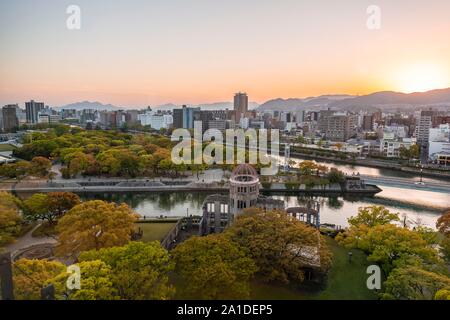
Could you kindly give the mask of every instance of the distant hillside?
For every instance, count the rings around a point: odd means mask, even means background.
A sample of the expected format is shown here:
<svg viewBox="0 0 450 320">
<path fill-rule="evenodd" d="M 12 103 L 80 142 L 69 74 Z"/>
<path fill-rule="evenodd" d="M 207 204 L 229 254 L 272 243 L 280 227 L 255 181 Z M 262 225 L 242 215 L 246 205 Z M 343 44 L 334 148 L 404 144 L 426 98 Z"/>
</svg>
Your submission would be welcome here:
<svg viewBox="0 0 450 320">
<path fill-rule="evenodd" d="M 218 102 L 216 103 L 203 104 L 193 105 L 189 105 L 189 107 L 199 107 L 203 110 L 218 110 L 233 109 L 233 103 L 231 102 Z M 158 110 L 170 110 L 177 109 L 182 107 L 181 105 L 169 104 L 164 104 L 166 105 L 162 105 L 151 107 Z M 255 109 L 259 107 L 259 104 L 255 102 L 249 102 L 249 109 L 251 110 Z"/>
<path fill-rule="evenodd" d="M 58 110 L 65 109 L 74 109 L 79 111 L 84 109 L 103 110 L 111 111 L 116 110 L 144 109 L 148 107 L 146 106 L 136 107 L 132 108 L 128 107 L 118 107 L 114 105 L 110 104 L 103 104 L 99 102 L 93 102 L 86 101 L 82 102 L 78 102 L 54 108 Z M 218 102 L 216 103 L 205 104 L 195 105 L 188 105 L 191 107 L 199 107 L 203 110 L 218 110 L 233 109 L 233 102 Z M 171 103 L 162 105 L 151 106 L 152 109 L 159 110 L 164 110 L 162 111 L 177 109 L 182 107 L 182 105 L 177 105 Z M 260 105 L 255 102 L 250 102 L 249 105 L 250 110 L 256 109 Z"/>
<path fill-rule="evenodd" d="M 408 94 L 390 91 L 378 92 L 362 96 L 348 96 L 344 95 L 324 96 L 301 99 L 286 99 L 288 100 L 279 99 L 271 100 L 261 105 L 258 110 L 262 111 L 273 110 L 293 111 L 317 108 L 318 109 L 328 108 L 335 109 L 362 109 L 376 107 L 383 109 L 392 107 L 401 108 L 421 106 L 450 106 L 450 88 L 418 93 L 414 93 Z"/>
<path fill-rule="evenodd" d="M 361 107 L 395 105 L 407 105 L 418 106 L 447 104 L 450 105 L 450 88 L 445 89 L 441 89 L 429 91 L 427 92 L 407 94 L 403 93 L 388 91 L 375 93 L 363 96 L 356 97 L 351 99 L 347 99 L 335 102 L 330 105 L 331 107 L 344 108 L 359 106 Z"/>
<path fill-rule="evenodd" d="M 99 102 L 93 102 L 85 101 L 83 102 L 78 102 L 55 108 L 56 109 L 70 109 L 81 110 L 85 109 L 102 110 L 112 111 L 113 110 L 119 110 L 120 108 L 116 106 L 109 104 L 103 104 Z"/>
<path fill-rule="evenodd" d="M 277 110 L 290 111 L 303 110 L 314 107 L 325 107 L 334 102 L 339 101 L 345 99 L 353 98 L 353 96 L 347 95 L 324 95 L 317 97 L 312 97 L 301 99 L 297 98 L 285 99 L 276 99 L 268 101 L 258 107 L 258 111 L 262 111 Z"/>
</svg>

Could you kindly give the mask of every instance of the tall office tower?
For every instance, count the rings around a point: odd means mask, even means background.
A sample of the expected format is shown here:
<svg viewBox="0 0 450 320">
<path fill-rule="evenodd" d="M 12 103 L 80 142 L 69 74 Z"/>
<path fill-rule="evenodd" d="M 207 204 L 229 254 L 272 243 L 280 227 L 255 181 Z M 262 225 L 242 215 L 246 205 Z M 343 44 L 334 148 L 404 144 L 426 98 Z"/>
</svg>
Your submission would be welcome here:
<svg viewBox="0 0 450 320">
<path fill-rule="evenodd" d="M 44 103 L 40 102 L 36 102 L 33 100 L 30 101 L 25 103 L 26 107 L 26 119 L 27 123 L 29 123 L 33 124 L 38 123 L 38 118 L 39 112 L 45 108 Z"/>
<path fill-rule="evenodd" d="M 3 106 L 2 112 L 3 124 L 3 128 L 5 132 L 10 132 L 14 129 L 18 128 L 19 124 L 19 122 L 17 116 L 17 109 L 20 108 L 16 105 L 8 105 L 4 107 Z"/>
<path fill-rule="evenodd" d="M 424 147 L 427 147 L 429 140 L 429 136 L 430 128 L 432 127 L 432 123 L 434 114 L 434 111 L 428 110 L 430 111 L 422 111 L 420 117 L 418 121 L 417 132 L 417 143 Z"/>
<path fill-rule="evenodd" d="M 301 123 L 305 122 L 305 112 L 303 109 L 302 111 L 298 111 L 295 113 L 295 117 L 296 123 Z"/>
<path fill-rule="evenodd" d="M 325 133 L 327 131 L 328 127 L 328 118 L 334 115 L 335 113 L 335 111 L 329 109 L 327 110 L 322 110 L 319 112 L 318 119 L 318 128 L 321 133 Z"/>
<path fill-rule="evenodd" d="M 183 110 L 181 109 L 174 109 L 173 112 L 173 126 L 175 129 L 182 128 L 183 128 Z"/>
<path fill-rule="evenodd" d="M 236 113 L 235 122 L 240 124 L 240 120 L 245 114 L 248 110 L 248 97 L 246 93 L 242 93 L 240 92 L 235 94 L 234 99 L 234 105 L 235 115 Z"/>
<path fill-rule="evenodd" d="M 363 118 L 362 125 L 362 129 L 365 131 L 372 131 L 373 129 L 374 119 L 373 115 L 364 115 Z"/>
<path fill-rule="evenodd" d="M 197 121 L 201 121 L 200 116 L 201 109 L 199 108 L 193 108 L 185 106 L 184 105 L 182 110 L 183 118 L 183 128 L 186 129 L 193 129 L 194 127 L 194 122 Z"/>
<path fill-rule="evenodd" d="M 357 124 L 357 116 L 353 114 L 345 112 L 335 112 L 334 114 L 330 115 L 326 112 L 326 117 L 323 117 L 322 111 L 320 120 L 322 129 L 326 139 L 333 141 L 345 142 L 356 134 Z"/>
<path fill-rule="evenodd" d="M 188 107 L 185 105 L 183 105 L 182 109 L 174 109 L 173 112 L 173 127 L 176 128 L 193 129 L 194 127 L 194 122 L 197 121 L 201 121 L 201 109 L 199 108 L 194 108 Z"/>
</svg>

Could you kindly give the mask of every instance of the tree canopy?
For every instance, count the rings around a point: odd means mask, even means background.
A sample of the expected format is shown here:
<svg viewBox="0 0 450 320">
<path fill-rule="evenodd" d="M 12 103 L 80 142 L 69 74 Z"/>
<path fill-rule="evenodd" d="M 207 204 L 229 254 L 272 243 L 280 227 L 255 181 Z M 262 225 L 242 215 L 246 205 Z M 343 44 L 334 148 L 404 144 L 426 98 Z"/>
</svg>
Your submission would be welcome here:
<svg viewBox="0 0 450 320">
<path fill-rule="evenodd" d="M 93 250 L 81 253 L 79 257 L 79 262 L 87 261 L 100 260 L 112 269 L 111 280 L 113 285 L 121 299 L 132 300 L 165 300 L 171 298 L 174 293 L 174 289 L 169 283 L 169 272 L 173 270 L 173 264 L 167 251 L 161 247 L 160 243 L 155 241 L 151 243 L 146 244 L 139 242 L 132 242 L 122 247 L 116 247 L 101 249 L 97 251 Z"/>
<path fill-rule="evenodd" d="M 305 251 L 311 251 L 317 256 L 320 270 L 326 272 L 331 265 L 331 253 L 319 231 L 290 216 L 285 211 L 279 211 L 265 212 L 259 209 L 247 209 L 243 215 L 239 216 L 231 227 L 226 230 L 225 234 L 245 249 L 246 248 L 258 267 L 258 273 L 267 281 L 275 281 L 299 283 L 304 280 L 304 268 L 312 264 L 316 263 L 305 257 Z"/>
<path fill-rule="evenodd" d="M 138 216 L 125 204 L 119 205 L 98 200 L 95 200 L 82 203 L 74 207 L 63 216 L 58 222 L 56 229 L 59 234 L 59 243 L 56 252 L 60 255 L 74 255 L 78 252 L 117 246 L 122 246 L 128 243 L 131 239 L 132 234 L 134 230 L 134 223 Z"/>
<path fill-rule="evenodd" d="M 48 281 L 56 277 L 66 271 L 66 266 L 60 262 L 43 260 L 35 260 L 21 259 L 15 262 L 14 261 L 13 270 L 14 292 L 15 299 L 22 300 L 39 300 L 41 297 L 41 289 L 45 287 Z"/>
<path fill-rule="evenodd" d="M 21 227 L 22 219 L 21 215 L 19 211 L 20 200 L 8 193 L 4 192 L 0 192 L 0 245 L 3 245 L 13 240 L 15 235 L 19 232 Z"/>
<path fill-rule="evenodd" d="M 447 269 L 436 248 L 437 238 L 435 232 L 428 228 L 419 227 L 412 230 L 390 223 L 398 221 L 398 215 L 391 213 L 383 207 L 371 207 L 362 209 L 357 216 L 349 219 L 350 227 L 336 237 L 337 241 L 349 248 L 359 248 L 368 254 L 368 260 L 382 266 L 386 278 L 381 295 L 382 299 L 430 299 L 441 298 L 445 296 L 445 290 L 450 282 Z"/>
<path fill-rule="evenodd" d="M 175 272 L 178 279 L 177 292 L 178 298 L 187 299 L 244 299 L 249 298 L 250 290 L 249 285 L 249 281 L 257 269 L 254 262 L 248 255 L 245 250 L 225 236 L 221 235 L 212 235 L 205 237 L 194 237 L 184 242 L 175 248 L 172 253 L 175 264 Z"/>
<path fill-rule="evenodd" d="M 117 291 L 113 286 L 112 277 L 112 269 L 106 264 L 98 259 L 94 261 L 84 261 L 77 264 L 80 269 L 81 274 L 80 279 L 80 289 L 70 290 L 67 286 L 67 280 L 71 274 L 67 272 L 60 273 L 60 274 L 52 279 L 48 280 L 47 284 L 53 284 L 55 287 L 56 299 L 61 300 L 118 300 L 119 298 Z"/>
<path fill-rule="evenodd" d="M 34 194 L 23 202 L 24 211 L 27 219 L 36 221 L 39 220 L 45 220 L 52 223 L 57 219 L 64 215 L 64 214 L 75 206 L 81 203 L 79 196 L 69 192 L 52 192 L 47 194 L 39 193 Z"/>
<path fill-rule="evenodd" d="M 392 213 L 386 208 L 382 206 L 369 206 L 367 207 L 362 207 L 358 209 L 358 214 L 354 217 L 349 218 L 348 221 L 351 226 L 365 225 L 369 227 L 373 227 L 378 225 L 382 225 L 389 224 L 396 221 L 400 221 L 398 213 Z"/>
</svg>

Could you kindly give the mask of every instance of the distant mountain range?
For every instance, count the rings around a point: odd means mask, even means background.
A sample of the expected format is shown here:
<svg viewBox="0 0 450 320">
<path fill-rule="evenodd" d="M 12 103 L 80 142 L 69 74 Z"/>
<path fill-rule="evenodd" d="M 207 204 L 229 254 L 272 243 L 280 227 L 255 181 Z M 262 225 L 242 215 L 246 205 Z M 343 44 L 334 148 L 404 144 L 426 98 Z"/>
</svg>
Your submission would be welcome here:
<svg viewBox="0 0 450 320">
<path fill-rule="evenodd" d="M 103 104 L 99 102 L 82 101 L 84 102 L 78 102 L 59 107 L 54 108 L 58 110 L 65 109 L 74 109 L 79 111 L 84 109 L 103 110 L 111 111 L 114 110 L 120 110 L 120 108 L 111 104 Z"/>
<path fill-rule="evenodd" d="M 450 88 L 445 89 L 440 89 L 419 93 L 413 93 L 407 94 L 398 92 L 388 91 L 378 92 L 362 96 L 342 95 L 324 95 L 316 97 L 283 99 L 280 98 L 267 101 L 261 105 L 255 102 L 249 102 L 249 110 L 256 109 L 261 112 L 268 111 L 289 111 L 322 109 L 327 108 L 338 110 L 351 110 L 372 109 L 375 107 L 384 110 L 411 109 L 423 107 L 450 107 Z M 85 109 L 104 110 L 121 110 L 132 109 L 129 107 L 120 107 L 110 104 L 103 104 L 99 102 L 93 102 L 86 101 L 69 104 L 55 109 L 72 109 L 81 110 Z M 216 110 L 233 109 L 233 102 L 218 102 L 206 104 L 188 105 L 191 107 L 199 107 L 203 110 Z M 181 105 L 169 104 L 150 106 L 155 110 L 170 110 L 181 108 Z M 143 109 L 147 106 L 142 106 L 134 109 Z"/>
<path fill-rule="evenodd" d="M 234 107 L 232 102 L 219 102 L 215 103 L 203 104 L 193 105 L 189 105 L 189 107 L 199 107 L 203 110 L 221 110 L 230 109 L 230 111 Z M 181 105 L 169 104 L 164 104 L 166 105 L 161 105 L 152 107 L 152 109 L 161 110 L 171 110 L 183 107 Z M 249 109 L 251 110 L 255 109 L 259 107 L 259 104 L 255 102 L 249 102 Z"/>
<path fill-rule="evenodd" d="M 337 95 L 327 95 L 302 99 L 295 98 L 291 99 L 277 99 L 268 101 L 258 107 L 258 111 L 278 110 L 279 111 L 292 111 L 310 109 L 316 108 L 320 110 L 324 108 L 354 110 L 367 109 L 375 107 L 382 109 L 401 109 L 415 107 L 422 107 L 427 106 L 432 107 L 450 107 L 450 88 L 418 93 L 412 93 L 408 94 L 390 91 L 378 92 L 361 96 Z"/>
<path fill-rule="evenodd" d="M 94 102 L 85 101 L 81 102 L 78 102 L 54 108 L 58 110 L 65 109 L 70 109 L 81 110 L 85 109 L 102 110 L 112 111 L 115 110 L 122 110 L 133 109 L 128 107 L 120 107 L 110 104 L 103 104 L 99 102 Z M 199 107 L 203 110 L 218 110 L 233 109 L 233 102 L 219 102 L 217 103 L 204 104 L 196 105 L 189 105 L 189 107 Z M 163 105 L 151 106 L 152 109 L 159 110 L 171 110 L 183 107 L 181 105 L 169 104 L 165 104 Z M 260 105 L 255 102 L 249 102 L 249 109 L 251 110 L 255 109 Z M 147 107 L 146 106 L 141 106 L 134 109 L 143 109 Z"/>
</svg>

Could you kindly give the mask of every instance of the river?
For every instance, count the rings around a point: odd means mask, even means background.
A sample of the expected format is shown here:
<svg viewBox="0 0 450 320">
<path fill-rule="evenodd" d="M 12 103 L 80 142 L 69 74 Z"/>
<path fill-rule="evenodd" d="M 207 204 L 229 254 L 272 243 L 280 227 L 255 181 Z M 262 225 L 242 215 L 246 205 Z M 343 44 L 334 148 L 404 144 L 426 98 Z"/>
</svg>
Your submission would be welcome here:
<svg viewBox="0 0 450 320">
<path fill-rule="evenodd" d="M 400 217 L 407 220 L 411 226 L 420 225 L 434 228 L 436 221 L 446 208 L 450 208 L 450 195 L 436 192 L 414 191 L 396 188 L 384 187 L 382 192 L 373 197 L 364 197 L 358 196 L 346 197 L 340 196 L 336 197 L 320 196 L 311 197 L 302 195 L 296 196 L 277 194 L 271 196 L 284 201 L 286 207 L 301 206 L 312 199 L 320 203 L 320 223 L 329 223 L 347 227 L 347 219 L 357 213 L 359 207 L 374 205 L 384 205 L 391 211 L 400 213 Z M 163 193 L 110 193 L 81 195 L 84 200 L 100 199 L 128 204 L 139 214 L 146 217 L 180 217 L 188 215 L 201 215 L 202 204 L 208 193 L 198 192 L 183 193 L 179 192 L 167 192 Z"/>
</svg>

